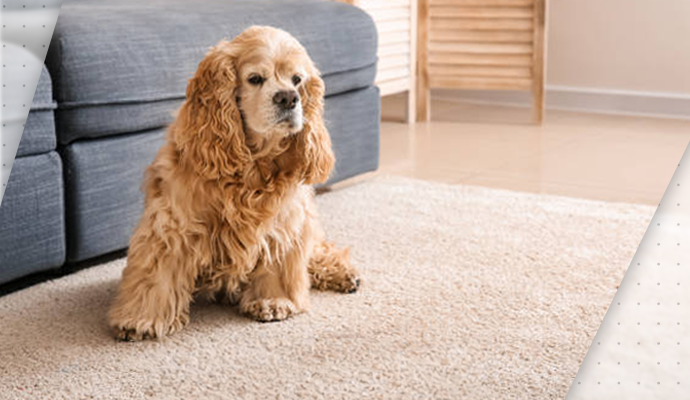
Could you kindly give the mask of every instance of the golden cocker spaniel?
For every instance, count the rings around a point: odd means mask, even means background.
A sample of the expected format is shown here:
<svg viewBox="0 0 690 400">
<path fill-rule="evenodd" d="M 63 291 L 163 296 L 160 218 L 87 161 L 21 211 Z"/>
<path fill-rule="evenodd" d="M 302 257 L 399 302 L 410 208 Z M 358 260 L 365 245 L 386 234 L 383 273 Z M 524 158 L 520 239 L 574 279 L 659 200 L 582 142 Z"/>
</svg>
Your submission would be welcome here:
<svg viewBox="0 0 690 400">
<path fill-rule="evenodd" d="M 303 46 L 287 32 L 275 28 L 254 26 L 248 29 L 231 41 L 223 41 L 211 49 L 188 84 L 185 101 L 169 129 L 166 142 L 147 171 L 145 181 L 145 211 L 131 239 L 126 267 L 108 318 L 117 338 L 127 340 L 162 337 L 178 330 L 188 323 L 190 305 L 195 295 L 239 304 L 240 311 L 260 321 L 278 321 L 309 309 L 309 287 L 344 292 L 356 292 L 360 282 L 357 271 L 350 264 L 348 251 L 325 241 L 313 200 L 314 192 L 310 185 L 326 181 L 335 163 L 328 132 L 323 122 L 324 84 Z"/>
</svg>

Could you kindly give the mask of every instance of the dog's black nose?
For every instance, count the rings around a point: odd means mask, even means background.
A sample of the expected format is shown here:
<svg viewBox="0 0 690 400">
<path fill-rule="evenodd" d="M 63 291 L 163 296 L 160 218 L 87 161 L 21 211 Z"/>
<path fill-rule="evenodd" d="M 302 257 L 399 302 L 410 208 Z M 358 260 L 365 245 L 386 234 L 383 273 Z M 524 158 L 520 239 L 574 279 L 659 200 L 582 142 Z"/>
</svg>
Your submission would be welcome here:
<svg viewBox="0 0 690 400">
<path fill-rule="evenodd" d="M 299 95 L 296 91 L 292 90 L 288 90 L 284 91 L 280 91 L 276 93 L 273 97 L 273 101 L 275 105 L 284 110 L 290 110 L 294 109 L 296 105 L 299 100 Z"/>
</svg>

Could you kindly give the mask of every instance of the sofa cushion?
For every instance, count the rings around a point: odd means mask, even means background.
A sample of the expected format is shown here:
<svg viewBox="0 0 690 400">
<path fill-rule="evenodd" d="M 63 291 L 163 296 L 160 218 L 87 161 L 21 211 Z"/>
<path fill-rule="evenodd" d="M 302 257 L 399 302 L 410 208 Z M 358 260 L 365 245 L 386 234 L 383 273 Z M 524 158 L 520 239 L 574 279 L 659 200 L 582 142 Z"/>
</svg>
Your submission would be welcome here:
<svg viewBox="0 0 690 400">
<path fill-rule="evenodd" d="M 324 76 L 328 95 L 366 87 L 374 81 L 377 44 L 376 28 L 370 17 L 360 9 L 334 1 L 312 0 L 203 0 L 191 2 L 186 0 L 102 0 L 97 2 L 81 0 L 63 3 L 47 59 L 54 81 L 55 97 L 59 104 L 57 119 L 60 143 L 68 143 L 78 138 L 94 137 L 159 127 L 169 121 L 172 107 L 184 98 L 186 83 L 209 48 L 223 38 L 232 38 L 251 25 L 272 25 L 289 31 L 305 46 Z M 129 110 L 142 103 L 154 103 L 151 109 L 132 118 L 119 118 Z"/>
<path fill-rule="evenodd" d="M 64 211 L 61 159 L 55 151 L 40 155 L 16 158 L 0 207 L 0 284 L 36 272 L 61 266 L 65 260 Z"/>
<path fill-rule="evenodd" d="M 146 167 L 150 164 L 164 140 L 164 130 L 155 130 L 137 134 L 123 135 L 103 139 L 77 141 L 65 147 L 64 152 L 66 173 L 68 258 L 72 262 L 80 261 L 127 247 L 129 239 L 143 209 L 143 194 L 140 189 Z M 337 161 L 335 169 L 329 182 L 333 183 L 364 172 L 375 170 L 378 166 L 379 144 L 379 95 L 377 87 L 371 87 L 326 98 L 326 120 L 332 139 Z"/>
<path fill-rule="evenodd" d="M 14 157 L 43 153 L 56 149 L 56 138 L 53 114 L 56 105 L 53 101 L 51 79 L 47 69 L 44 64 L 38 77 L 36 91 L 27 90 L 31 85 L 31 76 L 27 76 L 22 64 L 16 62 L 12 63 L 8 62 L 4 72 L 8 76 L 25 77 L 21 79 L 9 80 L 4 81 L 3 86 L 6 91 L 3 96 L 7 101 L 7 107 L 3 106 L 2 113 L 2 154 L 3 164 L 10 166 Z M 7 43 L 3 49 L 3 53 L 8 60 L 36 58 L 34 54 L 17 44 Z"/>
<path fill-rule="evenodd" d="M 183 102 L 184 98 L 138 103 L 109 104 L 89 107 L 61 108 L 57 116 L 60 129 L 60 143 L 67 144 L 77 139 L 96 138 L 126 132 L 133 132 L 157 128 L 168 125 L 172 121 L 174 113 Z M 336 93 L 348 91 L 352 87 L 365 87 L 373 81 L 376 71 L 375 64 L 361 69 L 329 75 L 326 79 L 326 84 Z"/>
</svg>

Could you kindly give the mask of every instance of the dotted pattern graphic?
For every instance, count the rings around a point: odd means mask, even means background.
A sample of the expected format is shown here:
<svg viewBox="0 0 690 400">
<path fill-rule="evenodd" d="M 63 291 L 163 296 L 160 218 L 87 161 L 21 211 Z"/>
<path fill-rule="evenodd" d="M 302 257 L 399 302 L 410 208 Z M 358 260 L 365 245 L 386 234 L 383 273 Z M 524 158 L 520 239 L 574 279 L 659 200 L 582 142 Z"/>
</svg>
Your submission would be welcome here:
<svg viewBox="0 0 690 400">
<path fill-rule="evenodd" d="M 61 6 L 62 1 L 46 0 L 0 0 L 0 41 L 2 45 L 0 52 L 0 99 L 1 103 L 0 112 L 0 184 L 0 204 L 8 183 L 12 166 L 32 103 L 37 84 Z"/>
<path fill-rule="evenodd" d="M 687 289 L 690 285 L 690 153 L 687 149 L 675 173 L 595 337 L 566 398 L 571 399 L 683 399 L 690 397 L 690 293 Z"/>
</svg>

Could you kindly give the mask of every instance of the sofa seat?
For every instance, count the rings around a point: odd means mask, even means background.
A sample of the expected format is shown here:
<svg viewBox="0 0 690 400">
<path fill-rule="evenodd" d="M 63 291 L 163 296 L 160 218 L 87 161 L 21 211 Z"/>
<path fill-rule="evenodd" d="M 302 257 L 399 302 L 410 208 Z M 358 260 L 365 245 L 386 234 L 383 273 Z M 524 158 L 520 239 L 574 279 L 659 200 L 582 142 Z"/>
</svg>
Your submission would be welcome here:
<svg viewBox="0 0 690 400">
<path fill-rule="evenodd" d="M 71 0 L 63 3 L 46 62 L 53 76 L 55 98 L 58 103 L 57 119 L 58 141 L 64 145 L 80 139 L 95 138 L 159 128 L 172 121 L 171 111 L 178 107 L 185 95 L 186 86 L 206 52 L 222 38 L 232 38 L 251 25 L 269 25 L 285 29 L 294 35 L 306 48 L 324 77 L 328 96 L 363 88 L 374 84 L 377 44 L 376 28 L 369 16 L 360 9 L 334 1 L 316 0 L 202 0 L 193 2 L 185 0 L 103 0 L 97 1 Z"/>
<path fill-rule="evenodd" d="M 59 267 L 65 262 L 65 237 L 63 189 L 61 160 L 55 150 L 47 153 L 16 158 L 0 209 L 0 284 L 34 273 Z"/>
<path fill-rule="evenodd" d="M 56 111 L 57 140 L 63 160 L 66 203 L 67 262 L 74 263 L 126 248 L 143 209 L 143 194 L 140 190 L 145 170 L 164 141 L 165 128 L 184 99 L 187 85 L 209 48 L 224 38 L 231 39 L 251 25 L 270 25 L 288 30 L 304 45 L 321 72 L 326 84 L 326 118 L 338 162 L 329 182 L 335 182 L 376 168 L 378 164 L 379 92 L 373 85 L 376 69 L 377 35 L 374 23 L 366 13 L 355 7 L 329 0 L 203 0 L 192 2 L 184 0 L 102 0 L 98 1 L 66 0 L 63 4 L 46 61 L 53 80 L 54 97 L 59 105 Z"/>
</svg>

